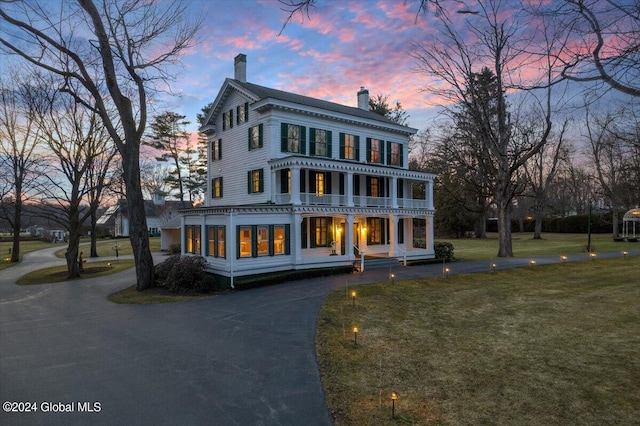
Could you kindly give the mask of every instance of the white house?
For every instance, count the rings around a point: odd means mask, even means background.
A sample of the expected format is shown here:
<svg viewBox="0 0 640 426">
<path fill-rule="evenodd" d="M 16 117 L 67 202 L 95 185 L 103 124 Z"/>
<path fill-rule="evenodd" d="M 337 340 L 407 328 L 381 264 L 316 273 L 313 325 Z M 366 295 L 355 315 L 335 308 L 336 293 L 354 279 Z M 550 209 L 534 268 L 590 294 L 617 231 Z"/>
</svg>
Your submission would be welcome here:
<svg viewBox="0 0 640 426">
<path fill-rule="evenodd" d="M 358 108 L 350 107 L 249 83 L 246 79 L 246 55 L 240 54 L 235 59 L 235 79 L 226 79 L 200 131 L 208 136 L 208 187 L 204 206 L 181 211 L 182 254 L 202 254 L 207 260 L 212 273 L 229 278 L 232 286 L 234 277 L 278 271 L 341 266 L 359 264 L 361 254 L 405 260 L 433 258 L 433 174 L 408 170 L 408 142 L 415 129 L 397 124 L 369 110 L 369 93 L 363 87 L 358 93 Z M 413 199 L 413 185 L 422 185 L 426 199 Z"/>
</svg>

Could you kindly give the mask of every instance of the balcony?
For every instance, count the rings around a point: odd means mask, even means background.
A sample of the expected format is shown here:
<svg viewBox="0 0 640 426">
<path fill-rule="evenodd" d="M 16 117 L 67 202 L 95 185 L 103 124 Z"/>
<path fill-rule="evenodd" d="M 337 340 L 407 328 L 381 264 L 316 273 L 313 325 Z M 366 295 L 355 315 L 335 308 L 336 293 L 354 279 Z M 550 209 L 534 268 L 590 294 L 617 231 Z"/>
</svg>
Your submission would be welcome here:
<svg viewBox="0 0 640 426">
<path fill-rule="evenodd" d="M 337 206 L 347 206 L 347 196 L 343 195 L 329 194 L 318 195 L 314 194 L 302 193 L 300 196 L 301 205 L 314 205 Z M 357 207 L 368 207 L 393 208 L 393 202 L 392 198 L 386 197 L 377 197 L 353 196 L 353 205 Z M 397 208 L 415 208 L 430 209 L 427 200 L 417 199 L 397 198 Z M 291 194 L 276 194 L 275 201 L 278 204 L 291 204 Z"/>
</svg>

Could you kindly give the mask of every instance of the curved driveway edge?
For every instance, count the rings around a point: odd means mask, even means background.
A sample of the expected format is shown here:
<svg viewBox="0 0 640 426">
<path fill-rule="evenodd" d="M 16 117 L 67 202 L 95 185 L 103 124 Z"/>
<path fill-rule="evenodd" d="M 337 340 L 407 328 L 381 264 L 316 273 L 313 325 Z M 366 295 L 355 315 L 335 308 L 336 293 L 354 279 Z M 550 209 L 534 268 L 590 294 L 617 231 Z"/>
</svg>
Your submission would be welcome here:
<svg viewBox="0 0 640 426">
<path fill-rule="evenodd" d="M 0 400 L 36 403 L 37 411 L 29 413 L 0 413 L 0 424 L 22 425 L 45 424 L 131 424 L 294 425 L 331 425 L 331 419 L 327 409 L 316 362 L 315 335 L 318 313 L 327 294 L 335 288 L 386 280 L 386 270 L 371 270 L 364 273 L 311 279 L 227 294 L 192 302 L 151 305 L 117 305 L 107 301 L 107 295 L 134 283 L 134 269 L 105 277 L 46 285 L 16 286 L 13 282 L 26 270 L 57 262 L 47 250 L 26 255 L 22 264 L 3 270 L 0 282 Z M 442 275 L 442 264 L 395 268 L 396 280 Z M 489 261 L 451 263 L 451 273 L 489 271 Z M 498 269 L 529 265 L 529 259 L 499 259 Z M 558 263 L 559 257 L 536 257 L 537 264 Z M 620 257 L 621 253 L 601 253 L 597 258 Z M 42 412 L 55 406 L 72 412 Z M 573 255 L 569 260 L 586 260 L 588 255 Z M 630 256 L 640 255 L 637 249 Z"/>
</svg>

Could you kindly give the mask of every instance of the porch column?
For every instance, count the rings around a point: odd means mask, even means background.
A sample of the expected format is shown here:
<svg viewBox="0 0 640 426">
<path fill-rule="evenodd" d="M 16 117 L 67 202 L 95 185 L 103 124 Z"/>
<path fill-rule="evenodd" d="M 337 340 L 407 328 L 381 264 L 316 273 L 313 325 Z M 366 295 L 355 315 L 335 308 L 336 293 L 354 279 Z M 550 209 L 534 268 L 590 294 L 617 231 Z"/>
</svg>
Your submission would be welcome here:
<svg viewBox="0 0 640 426">
<path fill-rule="evenodd" d="M 293 218 L 293 238 L 290 237 L 290 241 L 293 242 L 293 252 L 295 264 L 302 264 L 302 251 L 301 244 L 302 240 L 301 235 L 301 229 L 302 217 L 300 213 L 294 213 Z"/>
<path fill-rule="evenodd" d="M 354 260 L 355 258 L 353 249 L 355 240 L 353 235 L 354 229 L 354 217 L 352 213 L 348 213 L 346 218 L 345 227 L 345 239 L 346 237 L 345 246 L 345 251 L 347 256 L 349 260 Z"/>
<path fill-rule="evenodd" d="M 397 233 L 398 225 L 398 216 L 390 213 L 389 218 L 389 231 L 388 229 L 389 237 L 389 256 L 391 257 L 396 256 Z"/>
<path fill-rule="evenodd" d="M 186 221 L 184 213 L 182 216 L 181 214 L 181 234 L 180 238 L 181 238 L 180 244 L 181 252 L 181 256 L 184 256 L 185 254 L 186 231 L 185 227 L 186 225 Z"/>
<path fill-rule="evenodd" d="M 404 228 L 405 232 L 405 250 L 409 250 L 414 248 L 413 241 L 414 243 L 413 236 L 413 217 L 410 217 L 405 219 L 405 224 Z"/>
<path fill-rule="evenodd" d="M 300 192 L 300 166 L 293 166 L 291 169 L 291 203 L 294 205 L 301 205 Z"/>
<path fill-rule="evenodd" d="M 433 197 L 433 180 L 429 180 L 425 182 L 426 184 L 425 190 L 426 194 L 427 202 L 427 208 L 431 210 L 435 209 L 434 208 Z"/>
<path fill-rule="evenodd" d="M 391 179 L 390 188 L 391 208 L 398 208 L 397 185 L 397 177 L 393 176 Z"/>
<path fill-rule="evenodd" d="M 352 207 L 354 206 L 353 195 L 353 172 L 349 171 L 346 176 L 346 187 L 345 192 L 347 196 L 347 204 L 346 202 L 347 207 Z"/>
</svg>

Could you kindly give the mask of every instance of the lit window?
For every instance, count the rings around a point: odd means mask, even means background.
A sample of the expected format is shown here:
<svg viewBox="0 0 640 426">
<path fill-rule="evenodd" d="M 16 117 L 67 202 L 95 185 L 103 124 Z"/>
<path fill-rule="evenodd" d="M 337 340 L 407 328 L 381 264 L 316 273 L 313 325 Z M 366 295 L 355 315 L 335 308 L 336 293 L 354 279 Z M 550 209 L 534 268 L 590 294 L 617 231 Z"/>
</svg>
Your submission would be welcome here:
<svg viewBox="0 0 640 426">
<path fill-rule="evenodd" d="M 315 136 L 313 141 L 314 145 L 313 155 L 320 156 L 327 156 L 328 151 L 327 148 L 327 133 L 325 130 L 313 129 L 312 128 L 312 132 L 314 132 Z"/>
<path fill-rule="evenodd" d="M 247 120 L 248 122 L 248 103 L 244 103 L 244 104 L 237 107 L 236 110 L 236 116 L 237 124 L 241 124 L 246 122 Z"/>
<path fill-rule="evenodd" d="M 217 251 L 216 256 L 219 257 L 224 258 L 226 257 L 225 248 L 225 244 L 226 230 L 225 226 L 218 226 L 217 229 Z"/>
<path fill-rule="evenodd" d="M 287 150 L 290 152 L 299 152 L 300 136 L 300 126 L 288 125 L 288 133 L 287 137 L 288 141 L 287 146 Z"/>
<path fill-rule="evenodd" d="M 315 218 L 315 246 L 319 247 L 328 245 L 327 235 L 328 233 L 328 222 L 327 218 Z"/>
<path fill-rule="evenodd" d="M 211 144 L 211 157 L 212 161 L 216 161 L 221 159 L 221 139 L 220 139 L 213 141 Z"/>
<path fill-rule="evenodd" d="M 341 137 L 342 146 L 341 153 L 341 158 L 346 159 L 353 160 L 357 160 L 356 155 L 356 138 L 354 135 L 346 134 L 342 134 Z"/>
<path fill-rule="evenodd" d="M 381 141 L 377 139 L 370 139 L 369 160 L 369 162 L 374 163 L 381 163 L 381 159 L 382 141 Z"/>
<path fill-rule="evenodd" d="M 185 252 L 193 254 L 201 254 L 201 246 L 200 225 L 187 225 L 185 229 Z"/>
<path fill-rule="evenodd" d="M 240 237 L 240 257 L 252 257 L 252 230 L 251 226 L 241 226 L 239 231 Z"/>
<path fill-rule="evenodd" d="M 285 227 L 278 225 L 274 226 L 274 230 L 273 251 L 274 255 L 278 255 L 285 254 Z"/>
<path fill-rule="evenodd" d="M 316 180 L 316 185 L 315 192 L 317 196 L 321 196 L 325 194 L 325 177 L 324 173 L 318 173 L 317 172 L 315 182 Z"/>
<path fill-rule="evenodd" d="M 233 127 L 233 110 L 228 110 L 230 111 L 223 112 L 223 130 L 225 130 L 229 129 Z"/>
<path fill-rule="evenodd" d="M 379 185 L 379 179 L 376 177 L 372 177 L 370 180 L 370 191 L 371 197 L 378 197 L 380 196 Z"/>
<path fill-rule="evenodd" d="M 248 178 L 248 193 L 263 193 L 264 189 L 263 169 L 253 170 L 249 171 Z"/>
<path fill-rule="evenodd" d="M 402 166 L 401 161 L 401 145 L 397 143 L 391 143 L 390 145 L 389 162 L 390 165 L 398 166 Z"/>
<path fill-rule="evenodd" d="M 223 177 L 218 177 L 213 179 L 212 184 L 212 198 L 222 198 L 223 192 Z"/>
<path fill-rule="evenodd" d="M 249 127 L 249 150 L 257 149 L 263 146 L 263 124 L 258 124 L 260 125 Z"/>
<path fill-rule="evenodd" d="M 368 229 L 370 241 L 367 242 L 370 244 L 382 244 L 382 218 L 370 218 L 369 221 L 369 231 Z"/>
<path fill-rule="evenodd" d="M 257 238 L 258 256 L 269 256 L 269 228 L 266 226 L 257 226 Z"/>
<path fill-rule="evenodd" d="M 281 123 L 281 152 L 288 152 L 305 154 L 306 131 L 306 127 L 291 124 Z"/>
<path fill-rule="evenodd" d="M 212 226 L 207 226 L 207 233 L 208 237 L 207 246 L 207 254 L 208 256 L 224 258 L 225 256 L 225 226 L 221 225 L 214 225 Z"/>
</svg>

